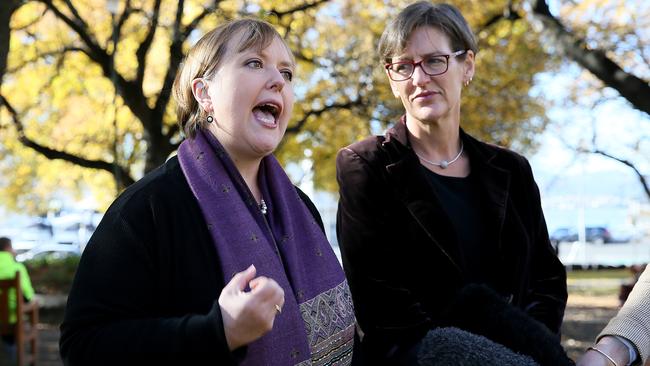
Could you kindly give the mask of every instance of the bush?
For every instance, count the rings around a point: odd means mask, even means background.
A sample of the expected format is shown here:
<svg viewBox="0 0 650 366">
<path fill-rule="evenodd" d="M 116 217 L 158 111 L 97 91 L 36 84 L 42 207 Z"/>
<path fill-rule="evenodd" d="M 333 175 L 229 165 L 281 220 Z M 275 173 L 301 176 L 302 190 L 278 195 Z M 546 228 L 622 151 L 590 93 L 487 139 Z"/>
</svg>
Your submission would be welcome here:
<svg viewBox="0 0 650 366">
<path fill-rule="evenodd" d="M 49 256 L 41 258 L 30 260 L 24 262 L 29 273 L 35 292 L 42 294 L 66 294 L 69 292 L 80 258 L 79 256 L 68 256 L 61 258 L 57 258 Z"/>
</svg>

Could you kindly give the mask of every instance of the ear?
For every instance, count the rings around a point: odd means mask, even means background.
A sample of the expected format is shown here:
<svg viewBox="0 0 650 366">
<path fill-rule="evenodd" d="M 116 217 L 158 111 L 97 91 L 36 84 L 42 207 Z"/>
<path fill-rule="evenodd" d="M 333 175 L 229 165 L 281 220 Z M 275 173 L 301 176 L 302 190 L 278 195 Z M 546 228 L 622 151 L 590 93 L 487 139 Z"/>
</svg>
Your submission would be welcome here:
<svg viewBox="0 0 650 366">
<path fill-rule="evenodd" d="M 475 71 L 475 55 L 473 51 L 472 50 L 468 50 L 464 61 L 464 80 L 467 81 L 471 80 L 473 78 Z"/>
<path fill-rule="evenodd" d="M 208 83 L 206 79 L 201 78 L 197 78 L 192 81 L 191 86 L 193 95 L 195 99 L 202 108 L 204 110 L 207 112 L 212 112 L 212 102 L 210 97 L 208 93 Z"/>
</svg>

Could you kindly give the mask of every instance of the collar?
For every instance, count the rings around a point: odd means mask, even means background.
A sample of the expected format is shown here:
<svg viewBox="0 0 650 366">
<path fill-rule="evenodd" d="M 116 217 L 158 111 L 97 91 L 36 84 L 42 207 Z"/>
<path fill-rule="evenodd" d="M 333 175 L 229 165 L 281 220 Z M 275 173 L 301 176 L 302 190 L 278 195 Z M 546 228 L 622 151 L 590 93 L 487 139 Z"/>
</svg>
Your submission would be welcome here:
<svg viewBox="0 0 650 366">
<path fill-rule="evenodd" d="M 459 136 L 463 142 L 464 148 L 469 154 L 471 159 L 480 161 L 487 164 L 491 164 L 496 156 L 498 147 L 494 145 L 492 149 L 487 148 L 485 145 L 489 145 L 479 141 L 465 132 L 462 128 L 459 128 Z M 407 150 L 412 150 L 408 137 L 408 130 L 406 124 L 406 117 L 404 114 L 395 125 L 386 131 L 385 136 L 384 144 L 393 144 L 397 143 Z M 500 167 L 494 166 L 494 168 L 503 170 Z"/>
</svg>

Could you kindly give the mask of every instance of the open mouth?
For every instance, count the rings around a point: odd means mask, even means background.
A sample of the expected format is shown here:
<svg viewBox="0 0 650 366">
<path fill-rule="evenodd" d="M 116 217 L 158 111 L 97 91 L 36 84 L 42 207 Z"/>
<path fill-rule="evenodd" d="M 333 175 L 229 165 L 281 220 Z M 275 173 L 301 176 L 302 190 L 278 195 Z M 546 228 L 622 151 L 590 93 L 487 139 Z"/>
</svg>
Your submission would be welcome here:
<svg viewBox="0 0 650 366">
<path fill-rule="evenodd" d="M 271 124 L 275 125 L 281 111 L 281 109 L 279 105 L 272 103 L 261 103 L 253 108 L 253 112 L 256 118 L 266 124 Z"/>
</svg>

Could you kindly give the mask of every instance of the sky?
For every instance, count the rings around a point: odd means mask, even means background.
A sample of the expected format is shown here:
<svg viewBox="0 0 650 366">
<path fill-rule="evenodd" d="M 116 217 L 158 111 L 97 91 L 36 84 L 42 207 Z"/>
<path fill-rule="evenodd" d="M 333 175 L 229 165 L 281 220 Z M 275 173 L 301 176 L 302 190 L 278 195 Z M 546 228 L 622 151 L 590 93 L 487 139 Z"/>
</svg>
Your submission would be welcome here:
<svg viewBox="0 0 650 366">
<path fill-rule="evenodd" d="M 548 226 L 550 231 L 560 227 L 578 226 L 582 220 L 586 226 L 605 226 L 621 232 L 639 231 L 643 229 L 632 219 L 640 210 L 639 204 L 649 204 L 637 177 L 631 169 L 611 159 L 593 154 L 576 154 L 569 146 L 590 146 L 594 130 L 597 137 L 596 143 L 599 148 L 620 157 L 634 162 L 642 172 L 650 172 L 650 117 L 632 108 L 630 104 L 611 90 L 606 90 L 604 94 L 611 98 L 593 108 L 584 106 L 564 107 L 561 100 L 567 100 L 570 87 L 582 71 L 577 65 L 567 64 L 558 73 L 541 75 L 540 80 L 541 91 L 559 105 L 546 111 L 552 123 L 540 138 L 540 149 L 529 157 L 540 190 Z M 645 150 L 637 152 L 630 148 L 640 137 L 646 135 Z"/>
</svg>

